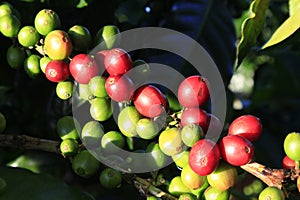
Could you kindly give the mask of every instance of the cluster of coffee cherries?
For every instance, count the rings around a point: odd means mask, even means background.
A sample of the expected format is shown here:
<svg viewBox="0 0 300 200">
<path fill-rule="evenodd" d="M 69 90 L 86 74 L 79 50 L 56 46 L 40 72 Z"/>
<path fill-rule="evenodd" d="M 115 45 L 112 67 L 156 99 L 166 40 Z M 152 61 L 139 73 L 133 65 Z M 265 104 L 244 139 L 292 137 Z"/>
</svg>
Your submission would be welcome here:
<svg viewBox="0 0 300 200">
<path fill-rule="evenodd" d="M 262 125 L 260 119 L 253 115 L 242 115 L 231 122 L 226 135 L 222 137 L 208 135 L 208 128 L 212 132 L 222 131 L 222 125 L 218 118 L 204 109 L 205 105 L 209 105 L 210 96 L 207 79 L 200 75 L 191 75 L 182 80 L 173 96 L 166 92 L 159 86 L 144 82 L 151 69 L 143 60 L 132 60 L 130 54 L 123 49 L 117 47 L 120 41 L 119 30 L 116 26 L 110 25 L 101 28 L 96 35 L 93 42 L 89 31 L 85 26 L 75 25 L 67 31 L 60 30 L 60 18 L 53 10 L 45 9 L 39 11 L 35 17 L 34 25 L 22 27 L 15 10 L 9 3 L 1 3 L 0 8 L 0 30 L 3 35 L 13 39 L 14 43 L 7 51 L 7 62 L 13 68 L 18 68 L 23 65 L 26 73 L 33 78 L 43 72 L 48 80 L 57 84 L 56 91 L 58 97 L 63 100 L 68 100 L 73 96 L 80 103 L 74 107 L 80 106 L 83 101 L 88 107 L 89 117 L 83 121 L 71 115 L 59 118 L 57 122 L 57 133 L 61 140 L 60 150 L 64 156 L 70 158 L 74 172 L 81 177 L 88 178 L 94 176 L 101 170 L 99 177 L 101 184 L 107 188 L 120 187 L 122 180 L 122 173 L 133 173 L 138 168 L 147 165 L 154 165 L 153 171 L 166 167 L 166 160 L 170 157 L 178 168 L 178 176 L 173 177 L 166 188 L 169 193 L 181 199 L 198 199 L 203 197 L 207 200 L 216 199 L 228 200 L 230 196 L 230 188 L 235 185 L 238 174 L 237 167 L 247 164 L 253 160 L 254 152 L 253 142 L 257 140 L 262 132 Z M 299 168 L 299 133 L 294 133 L 287 136 L 284 146 L 288 159 L 294 161 L 292 168 Z M 117 155 L 122 149 L 127 151 L 152 154 L 151 158 L 142 162 L 130 157 L 124 158 Z M 118 163 L 124 163 L 124 166 L 118 166 L 121 170 L 101 165 L 99 159 L 99 151 L 101 156 L 104 151 L 104 159 Z M 104 122 L 111 120 L 116 113 L 115 127 L 104 127 Z M 89 54 L 85 52 L 101 43 L 106 47 Z M 261 200 L 268 198 L 269 193 L 265 192 L 267 197 L 260 195 Z M 285 167 L 291 165 L 284 161 Z M 119 105 L 118 110 L 112 105 Z M 277 190 L 275 187 L 267 190 Z M 129 73 L 134 70 L 134 74 Z"/>
</svg>

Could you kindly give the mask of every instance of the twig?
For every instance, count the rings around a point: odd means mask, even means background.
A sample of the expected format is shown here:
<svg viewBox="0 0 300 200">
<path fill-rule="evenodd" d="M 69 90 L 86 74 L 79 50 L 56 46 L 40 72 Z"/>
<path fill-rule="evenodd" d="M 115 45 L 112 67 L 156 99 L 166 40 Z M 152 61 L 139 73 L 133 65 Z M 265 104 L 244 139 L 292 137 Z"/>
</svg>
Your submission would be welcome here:
<svg viewBox="0 0 300 200">
<path fill-rule="evenodd" d="M 258 163 L 254 162 L 252 163 L 251 163 L 241 166 L 242 169 L 253 175 L 261 180 L 269 186 L 272 186 L 282 189 L 282 185 L 286 178 L 290 178 L 291 177 L 291 173 L 289 170 L 281 169 L 274 169 L 270 168 Z"/>
<path fill-rule="evenodd" d="M 49 140 L 43 139 L 38 138 L 25 135 L 0 135 L 0 146 L 5 147 L 10 147 L 22 149 L 27 149 L 38 150 L 56 153 L 61 154 L 59 144 L 60 146 L 60 142 L 58 141 Z"/>
<path fill-rule="evenodd" d="M 138 177 L 135 177 L 133 181 L 134 184 L 136 188 L 146 196 L 147 194 L 148 193 L 149 193 L 154 196 L 162 199 L 171 200 L 177 200 L 179 199 L 175 197 L 154 186 L 151 182 L 151 181 Z"/>
</svg>

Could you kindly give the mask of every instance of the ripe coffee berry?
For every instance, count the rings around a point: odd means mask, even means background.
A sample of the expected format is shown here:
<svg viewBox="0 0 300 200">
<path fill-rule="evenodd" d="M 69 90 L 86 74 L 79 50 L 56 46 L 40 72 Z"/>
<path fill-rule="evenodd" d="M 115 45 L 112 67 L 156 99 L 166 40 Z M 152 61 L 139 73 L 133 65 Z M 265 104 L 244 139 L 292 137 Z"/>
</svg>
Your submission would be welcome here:
<svg viewBox="0 0 300 200">
<path fill-rule="evenodd" d="M 295 168 L 295 161 L 291 159 L 287 156 L 285 156 L 282 161 L 282 167 L 286 169 L 291 169 Z"/>
<path fill-rule="evenodd" d="M 228 130 L 228 134 L 231 135 L 239 135 L 246 138 L 251 141 L 256 141 L 260 136 L 262 132 L 262 125 L 260 119 L 252 115 L 242 115 L 234 120 L 230 125 Z"/>
<path fill-rule="evenodd" d="M 133 101 L 134 99 L 134 104 L 139 113 L 147 117 L 152 118 L 156 117 L 160 115 L 167 110 L 168 104 L 166 97 L 163 94 L 158 88 L 152 85 L 146 85 L 139 88 L 139 89 L 135 91 Z"/>
<path fill-rule="evenodd" d="M 59 60 L 51 60 L 47 65 L 45 70 L 45 74 L 48 80 L 52 81 L 53 82 L 60 82 L 66 80 L 69 76 L 69 68 L 68 64 L 63 61 Z"/>
<path fill-rule="evenodd" d="M 75 80 L 76 81 L 81 84 L 88 84 L 91 78 L 92 78 L 98 75 L 99 73 L 98 67 L 94 59 L 88 55 L 86 54 L 77 54 L 77 55 L 73 57 L 69 65 L 70 67 L 70 71 L 72 76 Z"/>
<path fill-rule="evenodd" d="M 189 124 L 196 124 L 200 126 L 203 130 L 205 133 L 207 129 L 208 128 L 210 119 L 209 116 L 206 111 L 200 108 L 192 107 L 194 108 L 189 108 L 183 111 L 181 116 L 181 120 L 180 123 L 183 127 Z"/>
<path fill-rule="evenodd" d="M 220 156 L 220 152 L 217 144 L 211 140 L 207 139 L 202 139 L 195 143 L 194 145 L 191 149 L 190 152 L 188 162 L 190 166 L 194 172 L 201 176 L 206 176 L 213 172 L 218 166 L 219 164 Z"/>
<path fill-rule="evenodd" d="M 113 48 L 107 52 L 104 58 L 104 64 L 107 71 L 110 75 L 120 75 L 124 74 L 132 68 L 132 61 L 130 56 L 125 50 L 118 48 Z"/>
<path fill-rule="evenodd" d="M 221 154 L 222 158 L 230 164 L 235 166 L 239 166 L 244 165 L 248 163 L 252 160 L 254 153 L 254 147 L 252 143 L 247 139 L 243 137 L 236 135 L 230 135 L 223 137 L 219 143 L 219 147 Z"/>
<path fill-rule="evenodd" d="M 134 92 L 134 86 L 132 81 L 128 76 L 124 75 L 119 75 L 115 76 L 110 76 L 106 79 L 105 86 L 107 93 L 111 99 L 117 102 L 129 101 L 132 97 Z"/>
<path fill-rule="evenodd" d="M 181 83 L 179 86 L 178 91 L 178 99 L 181 105 L 185 107 L 196 107 L 200 106 L 204 103 L 209 99 L 209 91 L 207 85 L 207 80 L 203 77 L 199 75 L 195 75 L 187 78 L 183 81 Z"/>
</svg>

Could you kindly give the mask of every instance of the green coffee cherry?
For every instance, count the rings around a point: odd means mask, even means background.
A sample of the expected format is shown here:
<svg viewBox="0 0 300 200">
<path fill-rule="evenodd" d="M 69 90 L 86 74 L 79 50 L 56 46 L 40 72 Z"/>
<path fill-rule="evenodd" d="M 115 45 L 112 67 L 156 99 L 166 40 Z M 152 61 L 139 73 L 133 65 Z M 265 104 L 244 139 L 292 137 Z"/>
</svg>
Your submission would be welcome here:
<svg viewBox="0 0 300 200">
<path fill-rule="evenodd" d="M 66 139 L 62 141 L 60 145 L 60 149 L 63 155 L 68 156 L 72 156 L 76 154 L 78 150 L 79 146 L 78 142 L 76 140 L 72 139 Z"/>
<path fill-rule="evenodd" d="M 74 156 L 72 163 L 72 168 L 75 173 L 79 176 L 84 178 L 88 178 L 95 174 L 98 170 L 100 166 L 100 162 L 91 154 L 90 154 L 88 150 L 83 150 Z"/>
</svg>

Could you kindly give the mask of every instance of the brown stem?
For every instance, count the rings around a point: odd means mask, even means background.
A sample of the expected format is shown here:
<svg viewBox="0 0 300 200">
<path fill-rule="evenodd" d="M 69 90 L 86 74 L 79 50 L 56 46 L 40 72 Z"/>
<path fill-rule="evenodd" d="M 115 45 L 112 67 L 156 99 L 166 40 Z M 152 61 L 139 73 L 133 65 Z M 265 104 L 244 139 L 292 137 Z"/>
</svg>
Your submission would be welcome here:
<svg viewBox="0 0 300 200">
<path fill-rule="evenodd" d="M 151 181 L 138 177 L 135 177 L 133 181 L 134 184 L 137 189 L 146 196 L 149 193 L 154 196 L 162 199 L 171 200 L 177 200 L 179 199 L 173 196 L 168 193 L 167 193 L 156 187 L 151 183 Z"/>
<path fill-rule="evenodd" d="M 59 144 L 60 146 L 60 142 L 58 141 L 49 140 L 37 138 L 25 135 L 0 135 L 0 146 L 5 147 L 11 147 L 23 149 L 27 149 L 38 150 L 56 153 L 61 154 Z"/>
<path fill-rule="evenodd" d="M 251 163 L 241 166 L 242 169 L 253 175 L 261 180 L 269 186 L 272 186 L 282 189 L 282 185 L 286 178 L 290 177 L 290 173 L 288 170 L 282 169 L 272 169 L 261 164 L 254 162 L 252 163 Z"/>
</svg>

